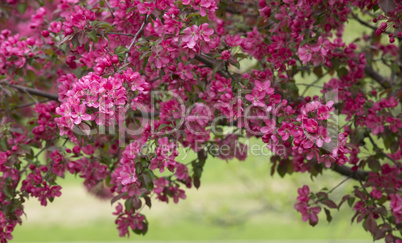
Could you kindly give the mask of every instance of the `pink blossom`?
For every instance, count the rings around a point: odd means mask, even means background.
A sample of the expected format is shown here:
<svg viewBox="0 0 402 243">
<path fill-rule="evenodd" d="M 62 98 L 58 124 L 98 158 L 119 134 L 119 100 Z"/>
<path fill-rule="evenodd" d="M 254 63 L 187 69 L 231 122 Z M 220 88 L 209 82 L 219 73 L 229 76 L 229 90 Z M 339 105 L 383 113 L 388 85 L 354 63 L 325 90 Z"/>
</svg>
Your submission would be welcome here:
<svg viewBox="0 0 402 243">
<path fill-rule="evenodd" d="M 284 122 L 281 127 L 282 128 L 278 129 L 278 133 L 281 137 L 282 135 L 282 140 L 285 141 L 289 139 L 289 136 L 291 132 L 291 129 L 292 131 L 294 126 L 293 123 L 288 123 Z"/>
<path fill-rule="evenodd" d="M 265 92 L 259 92 L 258 90 L 254 89 L 253 89 L 251 94 L 248 94 L 245 96 L 246 100 L 250 101 L 255 106 L 265 107 L 265 103 L 262 101 L 266 94 Z"/>
<path fill-rule="evenodd" d="M 299 57 L 303 64 L 306 65 L 312 58 L 312 52 L 310 48 L 306 45 L 304 46 L 299 48 L 297 53 L 296 53 Z"/>
<path fill-rule="evenodd" d="M 318 147 L 322 147 L 324 142 L 327 143 L 329 143 L 331 141 L 331 137 L 328 136 L 328 132 L 324 127 L 320 126 L 318 128 L 317 134 L 315 135 L 316 141 L 316 143 Z"/>
<path fill-rule="evenodd" d="M 121 181 L 121 184 L 126 185 L 133 183 L 137 181 L 137 177 L 136 172 L 134 165 L 130 165 L 124 164 L 120 167 L 119 176 L 116 178 Z"/>
<path fill-rule="evenodd" d="M 170 189 L 169 190 L 172 195 L 174 203 L 178 203 L 179 199 L 186 199 L 186 195 L 184 191 L 184 190 L 179 189 L 178 186 L 172 186 L 168 188 Z"/>
<path fill-rule="evenodd" d="M 329 113 L 329 109 L 328 107 L 323 105 L 324 106 L 319 107 L 317 110 L 317 119 L 322 120 L 326 120 L 330 117 Z"/>
<path fill-rule="evenodd" d="M 303 128 L 307 130 L 309 133 L 313 133 L 317 132 L 318 128 L 318 122 L 313 119 L 303 119 Z"/>
<path fill-rule="evenodd" d="M 367 126 L 368 127 L 372 129 L 372 134 L 375 135 L 379 134 L 384 132 L 383 120 L 383 116 L 379 116 L 378 118 L 375 114 L 369 114 L 365 122 Z"/>
<path fill-rule="evenodd" d="M 256 89 L 261 92 L 265 92 L 267 96 L 268 95 L 272 95 L 274 92 L 274 90 L 271 86 L 270 88 L 271 82 L 269 81 L 262 82 L 258 81 L 255 81 L 255 88 L 253 89 Z"/>
<path fill-rule="evenodd" d="M 398 194 L 391 194 L 389 195 L 391 199 L 390 206 L 392 212 L 395 218 L 397 224 L 402 222 L 402 196 Z"/>
<path fill-rule="evenodd" d="M 229 59 L 231 55 L 230 56 L 230 52 L 225 50 L 226 51 L 223 51 L 221 55 L 222 55 L 222 59 L 224 60 L 228 60 Z"/>
<path fill-rule="evenodd" d="M 320 163 L 324 163 L 326 168 L 330 168 L 331 166 L 335 161 L 335 159 L 329 155 L 325 154 L 321 156 L 318 161 L 319 165 Z"/>
<path fill-rule="evenodd" d="M 154 8 L 154 3 L 152 2 L 145 2 L 143 3 L 139 3 L 137 6 L 139 13 L 143 14 L 147 14 L 149 15 L 153 12 Z"/>
<path fill-rule="evenodd" d="M 160 69 L 161 68 L 165 66 L 169 63 L 169 58 L 167 57 L 167 53 L 163 47 L 159 45 L 158 46 L 154 46 L 151 48 L 152 52 L 152 54 L 149 58 L 149 62 L 153 62 L 155 65 L 155 67 Z"/>
<path fill-rule="evenodd" d="M 396 118 L 389 116 L 390 117 L 386 117 L 385 121 L 390 124 L 389 127 L 390 128 L 392 132 L 396 133 L 401 127 L 402 129 L 402 121 Z"/>
<path fill-rule="evenodd" d="M 308 202 L 310 200 L 309 196 L 310 190 L 308 186 L 306 185 L 302 186 L 304 187 L 298 188 L 298 192 L 299 196 L 297 198 L 298 201 L 301 202 Z"/>
<path fill-rule="evenodd" d="M 242 42 L 242 40 L 240 36 L 238 35 L 236 35 L 232 37 L 231 35 L 227 35 L 226 38 L 226 43 L 227 45 L 232 47 L 237 46 L 239 46 Z"/>
<path fill-rule="evenodd" d="M 199 27 L 195 25 L 191 26 L 193 27 L 189 27 L 185 29 L 183 31 L 185 35 L 182 38 L 183 42 L 186 43 L 187 47 L 191 49 L 194 48 L 197 42 L 200 37 L 199 32 Z"/>
<path fill-rule="evenodd" d="M 373 198 L 378 199 L 380 199 L 382 196 L 382 191 L 377 189 L 378 188 L 373 188 L 370 194 Z"/>
<path fill-rule="evenodd" d="M 176 171 L 176 174 L 175 174 L 178 179 L 183 180 L 187 179 L 188 177 L 188 169 L 186 165 L 182 164 L 178 164 Z"/>
<path fill-rule="evenodd" d="M 328 52 L 331 47 L 331 42 L 327 39 L 323 39 L 323 37 L 321 36 L 319 36 L 317 44 L 310 49 L 315 52 L 319 52 L 318 55 L 326 56 Z"/>
<path fill-rule="evenodd" d="M 214 32 L 212 28 L 208 28 L 209 24 L 207 23 L 203 23 L 205 24 L 200 25 L 199 30 L 199 37 L 203 39 L 206 43 L 207 42 L 211 41 L 210 37 Z"/>
<path fill-rule="evenodd" d="M 71 115 L 72 118 L 74 118 L 74 123 L 76 124 L 80 124 L 82 120 L 87 121 L 91 120 L 91 116 L 90 115 L 85 113 L 86 109 L 86 106 L 83 104 L 74 107 L 74 111 Z"/>
</svg>

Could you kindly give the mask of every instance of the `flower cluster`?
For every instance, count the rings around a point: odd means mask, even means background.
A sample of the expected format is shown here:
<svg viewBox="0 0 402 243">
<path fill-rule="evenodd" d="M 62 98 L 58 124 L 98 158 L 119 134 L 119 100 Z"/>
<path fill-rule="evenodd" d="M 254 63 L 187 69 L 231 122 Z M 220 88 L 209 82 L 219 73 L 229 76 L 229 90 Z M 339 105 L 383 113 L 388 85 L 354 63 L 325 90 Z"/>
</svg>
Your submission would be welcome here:
<svg viewBox="0 0 402 243">
<path fill-rule="evenodd" d="M 321 210 L 321 208 L 319 207 L 315 207 L 309 206 L 310 197 L 309 196 L 310 191 L 308 186 L 304 185 L 303 187 L 298 189 L 298 191 L 299 195 L 297 199 L 298 201 L 299 202 L 294 205 L 294 208 L 302 214 L 302 219 L 304 222 L 309 221 L 310 225 L 314 225 L 318 223 L 318 214 Z"/>
</svg>

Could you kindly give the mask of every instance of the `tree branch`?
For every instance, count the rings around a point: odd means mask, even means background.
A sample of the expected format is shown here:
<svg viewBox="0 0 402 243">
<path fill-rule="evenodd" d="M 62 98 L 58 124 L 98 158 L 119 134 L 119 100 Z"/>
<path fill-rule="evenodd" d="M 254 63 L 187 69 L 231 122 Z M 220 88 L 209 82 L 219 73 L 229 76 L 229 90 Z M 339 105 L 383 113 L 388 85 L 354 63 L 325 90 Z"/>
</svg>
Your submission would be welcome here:
<svg viewBox="0 0 402 243">
<path fill-rule="evenodd" d="M 109 4 L 108 0 L 105 0 L 105 2 L 109 11 L 110 11 L 112 17 L 115 18 L 113 9 L 111 7 L 110 2 Z"/>
<path fill-rule="evenodd" d="M 361 24 L 374 30 L 377 30 L 378 28 L 369 24 L 365 21 L 364 21 L 357 16 L 358 15 L 352 14 L 353 18 Z M 392 32 L 386 31 L 383 33 L 389 34 Z"/>
<path fill-rule="evenodd" d="M 389 156 L 383 152 L 383 150 L 379 148 L 377 144 L 375 143 L 373 139 L 370 135 L 371 134 L 367 134 L 366 137 L 369 138 L 370 141 L 377 151 L 382 154 L 382 155 L 386 157 L 390 160 L 399 168 L 400 166 L 396 161 Z"/>
<path fill-rule="evenodd" d="M 196 54 L 194 58 L 196 60 L 206 65 L 208 68 L 213 69 L 214 67 L 214 62 L 203 56 Z M 220 71 L 216 72 L 227 79 L 231 78 L 230 77 L 230 75 L 222 70 L 218 70 Z"/>
<path fill-rule="evenodd" d="M 333 168 L 330 168 L 334 171 L 340 174 L 354 179 L 357 180 L 367 181 L 368 173 L 368 172 L 360 170 L 354 171 L 350 168 L 346 166 L 341 166 L 337 164 L 335 164 Z"/>
<path fill-rule="evenodd" d="M 149 15 L 145 15 L 145 19 L 142 24 L 140 28 L 134 36 L 132 41 L 129 47 L 128 48 L 128 49 L 125 56 L 124 63 L 126 63 L 129 55 L 129 53 L 131 49 L 135 43 L 138 36 L 143 30 L 145 26 L 148 19 Z"/>
<path fill-rule="evenodd" d="M 402 37 L 397 39 L 399 40 L 399 63 L 400 71 L 400 75 L 402 78 Z"/>
<path fill-rule="evenodd" d="M 28 107 L 34 105 L 36 105 L 38 103 L 44 103 L 50 101 L 49 99 L 44 99 L 46 100 L 41 100 L 37 102 L 34 102 L 26 104 L 16 106 L 11 108 L 10 111 L 23 108 Z M 6 110 L 0 110 L 0 112 L 4 112 Z"/>
<path fill-rule="evenodd" d="M 108 32 L 104 34 L 116 35 L 120 35 L 133 37 L 136 35 L 132 34 L 124 33 L 112 32 Z"/>
<path fill-rule="evenodd" d="M 3 82 L 6 84 L 11 87 L 16 89 L 19 91 L 33 95 L 34 95 L 47 98 L 50 100 L 53 100 L 58 101 L 58 95 L 56 94 L 49 93 L 45 91 L 40 90 L 26 87 L 18 85 L 15 85 L 8 82 Z"/>
<path fill-rule="evenodd" d="M 304 96 L 310 87 L 312 87 L 317 83 L 324 77 L 328 74 L 329 74 L 329 71 L 327 72 L 320 77 L 319 77 L 314 81 L 310 84 L 307 85 L 307 86 L 301 95 L 303 98 Z M 297 82 L 296 85 L 298 85 Z"/>
<path fill-rule="evenodd" d="M 366 65 L 364 69 L 365 73 L 374 80 L 378 83 L 385 89 L 389 88 L 390 86 L 389 81 L 374 70 L 371 66 L 367 65 Z"/>
</svg>

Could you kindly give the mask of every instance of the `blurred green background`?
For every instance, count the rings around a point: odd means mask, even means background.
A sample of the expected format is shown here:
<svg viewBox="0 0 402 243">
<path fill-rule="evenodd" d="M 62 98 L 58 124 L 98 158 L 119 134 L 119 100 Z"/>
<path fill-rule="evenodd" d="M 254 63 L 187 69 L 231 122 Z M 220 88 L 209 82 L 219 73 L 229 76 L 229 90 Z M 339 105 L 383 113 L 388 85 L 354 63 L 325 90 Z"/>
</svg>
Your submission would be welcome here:
<svg viewBox="0 0 402 243">
<path fill-rule="evenodd" d="M 345 204 L 339 213 L 333 213 L 333 220 L 329 225 L 325 219 L 325 214 L 321 212 L 320 222 L 315 228 L 301 221 L 301 215 L 293 208 L 297 195 L 297 189 L 307 183 L 313 191 L 326 187 L 331 189 L 344 179 L 339 175 L 329 172 L 312 181 L 308 174 L 295 174 L 281 178 L 277 175 L 271 178 L 269 155 L 249 155 L 246 161 L 241 162 L 234 160 L 228 162 L 217 159 L 208 158 L 204 170 L 200 189 L 187 190 L 187 199 L 176 204 L 153 201 L 152 209 L 144 208 L 143 213 L 148 216 L 149 230 L 146 236 L 131 235 L 129 239 L 119 237 L 112 213 L 114 208 L 109 201 L 102 201 L 87 193 L 82 184 L 82 180 L 70 175 L 60 182 L 63 187 L 62 196 L 43 208 L 36 199 L 29 200 L 26 205 L 26 216 L 22 225 L 15 228 L 13 242 L 104 242 L 127 241 L 137 242 L 146 241 L 160 241 L 183 242 L 187 241 L 226 242 L 342 242 L 372 242 L 370 235 L 364 231 L 361 225 L 351 224 L 350 220 L 354 212 Z M 352 21 L 345 30 L 345 42 L 350 43 L 366 29 Z M 350 191 L 354 182 L 349 180 L 333 192 L 331 196 L 339 200 L 341 196 Z M 296 83 L 309 83 L 315 80 L 314 76 L 296 79 Z M 312 87 L 306 94 L 313 95 L 319 92 L 318 88 Z M 322 86 L 325 78 L 315 85 Z M 258 143 L 255 139 L 249 144 Z M 300 94 L 304 88 L 300 85 Z M 264 153 L 269 153 L 265 147 Z"/>
<path fill-rule="evenodd" d="M 81 179 L 70 175 L 65 179 L 60 181 L 63 187 L 62 196 L 43 208 L 35 198 L 26 203 L 26 216 L 24 224 L 16 228 L 13 242 L 49 242 L 92 241 L 96 242 L 131 241 L 189 241 L 193 240 L 216 241 L 227 241 L 244 240 L 248 242 L 255 240 L 309 240 L 315 239 L 319 242 L 343 242 L 347 239 L 354 240 L 349 242 L 369 242 L 371 237 L 358 225 L 349 223 L 353 212 L 346 204 L 339 213 L 334 214 L 332 223 L 328 224 L 323 216 L 320 223 L 314 228 L 301 221 L 301 215 L 293 208 L 297 195 L 297 188 L 305 184 L 309 184 L 312 190 L 318 190 L 324 187 L 332 188 L 344 179 L 340 176 L 330 172 L 323 177 L 318 177 L 313 183 L 307 174 L 296 174 L 282 178 L 278 176 L 270 177 L 269 151 L 263 146 L 265 154 L 258 152 L 251 156 L 245 161 L 232 160 L 228 162 L 213 158 L 208 158 L 202 177 L 202 183 L 200 189 L 193 188 L 187 191 L 187 199 L 176 204 L 172 202 L 167 204 L 155 200 L 150 211 L 147 207 L 142 211 L 147 215 L 150 226 L 148 234 L 144 236 L 132 235 L 130 239 L 124 238 L 119 238 L 112 213 L 114 209 L 109 202 L 100 200 L 91 195 L 83 188 Z M 354 181 L 347 181 L 338 188 L 330 195 L 338 201 L 342 195 L 350 190 Z M 264 145 L 252 139 L 250 144 Z M 190 155 L 183 160 L 190 161 L 194 155 Z"/>
</svg>

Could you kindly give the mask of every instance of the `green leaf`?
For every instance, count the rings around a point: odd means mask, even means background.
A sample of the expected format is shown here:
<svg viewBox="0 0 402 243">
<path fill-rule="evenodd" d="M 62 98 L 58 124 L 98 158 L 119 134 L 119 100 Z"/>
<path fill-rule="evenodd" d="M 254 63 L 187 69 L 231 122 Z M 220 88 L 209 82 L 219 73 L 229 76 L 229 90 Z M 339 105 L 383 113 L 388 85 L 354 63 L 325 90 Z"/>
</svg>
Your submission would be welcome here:
<svg viewBox="0 0 402 243">
<path fill-rule="evenodd" d="M 79 42 L 78 37 L 79 39 L 78 34 L 75 34 L 73 38 L 72 37 L 71 41 L 73 45 L 73 50 L 75 50 L 77 46 L 79 46 L 80 43 Z"/>
<path fill-rule="evenodd" d="M 238 69 L 240 69 L 240 64 L 237 60 L 236 62 L 232 62 L 230 63 Z"/>
<path fill-rule="evenodd" d="M 120 57 L 120 56 L 123 57 L 124 57 L 125 53 L 128 51 L 127 47 L 123 46 L 121 46 L 117 47 L 114 51 L 114 55 L 115 54 Z"/>
<path fill-rule="evenodd" d="M 148 229 L 148 222 L 143 214 L 139 214 L 142 216 L 144 216 L 145 220 L 142 222 L 142 226 L 143 226 L 141 230 L 137 228 L 134 230 L 133 231 L 135 234 L 140 235 L 145 235 L 147 233 Z"/>
<path fill-rule="evenodd" d="M 9 149 L 8 146 L 7 138 L 5 136 L 4 138 L 0 140 L 0 145 L 3 150 L 8 150 Z"/>
<path fill-rule="evenodd" d="M 151 191 L 154 187 L 153 181 L 154 177 L 154 175 L 152 171 L 148 169 L 146 169 L 145 171 L 144 169 L 142 176 L 141 174 L 141 179 L 143 183 L 143 184 L 147 190 Z"/>
<path fill-rule="evenodd" d="M 159 131 L 163 129 L 164 128 L 169 127 L 169 124 L 164 123 L 160 125 L 159 125 L 158 129 Z"/>
<path fill-rule="evenodd" d="M 132 202 L 131 198 L 128 198 L 125 202 L 124 204 L 125 206 L 126 211 L 130 212 L 132 208 L 133 204 L 132 206 Z"/>
<path fill-rule="evenodd" d="M 213 68 L 212 71 L 213 69 L 213 74 L 212 76 L 216 75 L 214 74 L 216 73 L 220 70 L 221 70 L 224 65 L 225 62 L 221 60 L 222 61 L 217 61 L 213 64 Z"/>
<path fill-rule="evenodd" d="M 201 182 L 199 177 L 194 176 L 193 179 L 193 183 L 195 188 L 198 189 L 200 186 Z"/>
<path fill-rule="evenodd" d="M 99 21 L 93 21 L 92 24 L 92 26 L 107 30 L 111 28 L 112 28 L 111 24 L 107 22 Z"/>
<path fill-rule="evenodd" d="M 91 38 L 94 42 L 98 42 L 96 41 L 98 40 L 96 31 L 93 29 L 92 31 L 88 32 L 87 33 L 90 39 Z"/>
<path fill-rule="evenodd" d="M 31 70 L 27 70 L 26 72 L 26 76 L 28 80 L 29 81 L 34 82 L 36 80 L 36 76 L 35 72 Z"/>
<path fill-rule="evenodd" d="M 19 13 L 24 14 L 27 8 L 27 4 L 25 3 L 20 3 L 17 5 L 17 9 Z"/>
<path fill-rule="evenodd" d="M 398 150 L 400 145 L 399 146 L 399 142 L 395 141 L 393 141 L 390 145 L 390 149 L 392 154 L 393 154 Z"/>
<path fill-rule="evenodd" d="M 349 206 L 352 207 L 354 203 L 355 199 L 355 197 L 349 197 L 347 200 Z"/>
<path fill-rule="evenodd" d="M 332 221 L 332 217 L 330 211 L 328 209 L 324 208 L 324 209 L 326 216 L 327 221 L 330 222 Z"/>
<path fill-rule="evenodd" d="M 50 56 L 54 55 L 54 51 L 51 49 L 47 49 L 46 48 L 45 53 Z"/>
<path fill-rule="evenodd" d="M 284 177 L 287 171 L 287 163 L 281 162 L 280 162 L 277 168 L 277 170 L 278 174 L 282 177 Z"/>
<path fill-rule="evenodd" d="M 243 58 L 248 58 L 248 56 L 246 54 L 242 53 L 237 53 L 233 56 L 236 58 L 245 59 Z"/>
<path fill-rule="evenodd" d="M 144 59 L 145 57 L 149 57 L 152 52 L 150 51 L 143 51 L 140 57 L 140 60 Z"/>
<path fill-rule="evenodd" d="M 388 13 L 394 10 L 395 10 L 396 7 L 395 0 L 378 0 L 378 6 L 386 13 Z"/>
<path fill-rule="evenodd" d="M 338 69 L 337 72 L 339 77 L 344 76 L 346 76 L 348 74 L 348 70 L 344 67 L 342 67 Z"/>
<path fill-rule="evenodd" d="M 146 196 L 144 196 L 145 203 L 150 209 L 152 205 L 152 203 L 150 197 Z"/>
<path fill-rule="evenodd" d="M 146 58 L 145 56 L 142 66 L 142 68 L 145 69 L 148 63 L 149 56 L 147 56 Z"/>
<path fill-rule="evenodd" d="M 379 172 L 381 169 L 381 165 L 378 160 L 373 157 L 369 157 L 367 160 L 369 168 L 374 172 Z"/>
<path fill-rule="evenodd" d="M 318 67 L 314 67 L 313 72 L 318 78 L 322 77 L 323 75 L 322 67 L 320 66 L 316 66 Z"/>
</svg>

